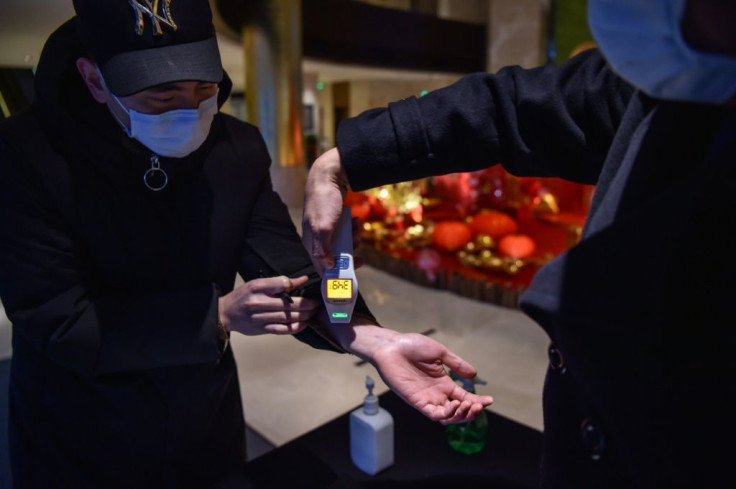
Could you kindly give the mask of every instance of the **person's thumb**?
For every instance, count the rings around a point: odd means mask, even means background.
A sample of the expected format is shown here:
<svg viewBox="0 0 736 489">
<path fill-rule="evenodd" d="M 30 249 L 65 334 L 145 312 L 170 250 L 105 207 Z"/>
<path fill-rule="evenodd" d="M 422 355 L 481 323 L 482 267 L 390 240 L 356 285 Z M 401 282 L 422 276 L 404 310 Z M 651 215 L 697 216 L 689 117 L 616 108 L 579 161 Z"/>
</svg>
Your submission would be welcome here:
<svg viewBox="0 0 736 489">
<path fill-rule="evenodd" d="M 471 379 L 477 375 L 477 370 L 469 363 L 451 351 L 447 350 L 442 358 L 443 363 L 453 370 L 459 375 L 464 378 Z"/>
<path fill-rule="evenodd" d="M 261 284 L 260 291 L 268 295 L 277 295 L 283 292 L 289 292 L 304 285 L 308 279 L 307 275 L 295 278 L 291 278 L 284 275 L 280 275 L 282 276 L 268 277 L 260 280 Z"/>
</svg>

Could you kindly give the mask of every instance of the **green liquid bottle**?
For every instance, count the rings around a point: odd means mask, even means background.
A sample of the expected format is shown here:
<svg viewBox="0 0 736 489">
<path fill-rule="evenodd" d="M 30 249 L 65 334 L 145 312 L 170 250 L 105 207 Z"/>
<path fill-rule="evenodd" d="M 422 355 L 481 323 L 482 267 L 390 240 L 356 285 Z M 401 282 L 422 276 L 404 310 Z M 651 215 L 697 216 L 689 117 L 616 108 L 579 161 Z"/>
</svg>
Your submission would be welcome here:
<svg viewBox="0 0 736 489">
<path fill-rule="evenodd" d="M 446 431 L 450 447 L 455 451 L 466 454 L 474 454 L 480 452 L 486 445 L 488 434 L 488 423 L 487 414 L 484 409 L 473 420 L 463 423 L 450 424 L 446 426 Z M 475 383 L 486 384 L 479 379 L 466 379 L 458 376 L 453 372 L 449 372 L 453 379 L 462 383 L 463 388 L 469 392 L 475 393 Z"/>
</svg>

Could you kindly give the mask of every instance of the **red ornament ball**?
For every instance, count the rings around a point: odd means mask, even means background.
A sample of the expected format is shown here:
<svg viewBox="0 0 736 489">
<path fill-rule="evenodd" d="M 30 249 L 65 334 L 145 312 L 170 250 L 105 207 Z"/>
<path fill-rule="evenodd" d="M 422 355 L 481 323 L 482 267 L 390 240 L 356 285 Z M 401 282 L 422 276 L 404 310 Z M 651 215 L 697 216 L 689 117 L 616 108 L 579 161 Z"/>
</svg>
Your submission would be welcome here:
<svg viewBox="0 0 736 489">
<path fill-rule="evenodd" d="M 532 255 L 536 249 L 536 243 L 531 237 L 525 234 L 509 234 L 501 238 L 498 244 L 498 250 L 505 255 L 515 259 L 526 258 Z"/>
<path fill-rule="evenodd" d="M 453 252 L 465 246 L 473 238 L 473 232 L 469 226 L 463 222 L 457 221 L 443 221 L 436 223 L 432 235 L 432 240 L 435 247 L 445 251 Z"/>
<path fill-rule="evenodd" d="M 518 230 L 518 224 L 512 217 L 504 212 L 495 210 L 485 210 L 474 215 L 470 225 L 475 234 L 486 234 L 497 240 L 499 238 L 508 234 L 516 233 Z"/>
</svg>

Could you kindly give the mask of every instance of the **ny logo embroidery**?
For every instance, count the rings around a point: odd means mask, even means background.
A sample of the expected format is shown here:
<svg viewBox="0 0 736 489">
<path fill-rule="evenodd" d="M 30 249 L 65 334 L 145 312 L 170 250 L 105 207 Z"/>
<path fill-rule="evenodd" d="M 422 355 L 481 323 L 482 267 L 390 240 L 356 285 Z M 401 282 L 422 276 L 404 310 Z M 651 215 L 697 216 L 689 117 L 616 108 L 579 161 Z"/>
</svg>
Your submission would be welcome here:
<svg viewBox="0 0 736 489">
<path fill-rule="evenodd" d="M 145 16 L 150 17 L 152 25 L 153 35 L 162 35 L 161 23 L 165 24 L 175 31 L 177 30 L 177 26 L 171 14 L 170 8 L 171 0 L 163 0 L 163 6 L 159 0 L 128 0 L 135 13 L 136 17 L 136 25 L 135 30 L 138 35 L 142 35 L 145 25 Z"/>
</svg>

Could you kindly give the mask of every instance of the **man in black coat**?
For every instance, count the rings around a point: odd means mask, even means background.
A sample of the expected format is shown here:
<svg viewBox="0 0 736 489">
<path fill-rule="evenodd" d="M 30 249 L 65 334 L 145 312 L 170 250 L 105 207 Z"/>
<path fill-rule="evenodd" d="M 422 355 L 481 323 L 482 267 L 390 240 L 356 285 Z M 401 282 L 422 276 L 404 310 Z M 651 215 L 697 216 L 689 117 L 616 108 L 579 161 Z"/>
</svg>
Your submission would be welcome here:
<svg viewBox="0 0 736 489">
<path fill-rule="evenodd" d="M 327 319 L 321 299 L 319 280 L 286 208 L 272 187 L 269 175 L 270 158 L 257 128 L 217 111 L 230 92 L 230 83 L 221 66 L 208 0 L 174 0 L 166 2 L 75 0 L 76 17 L 63 24 L 47 41 L 35 77 L 35 100 L 30 108 L 2 123 L 0 134 L 0 296 L 13 327 L 9 433 L 14 484 L 19 488 L 205 488 L 241 470 L 245 460 L 243 413 L 235 363 L 228 340 L 231 330 L 244 334 L 292 334 L 318 348 L 353 353 L 373 364 L 390 387 L 429 418 L 448 421 L 471 418 L 492 400 L 460 389 L 445 373 L 443 364 L 470 378 L 474 367 L 423 335 L 406 335 L 380 327 L 360 298 L 351 324 L 332 326 Z M 233 289 L 238 272 L 246 283 Z"/>
<path fill-rule="evenodd" d="M 498 163 L 514 175 L 554 176 L 597 186 L 580 242 L 540 269 L 521 299 L 520 307 L 550 335 L 550 363 L 543 396 L 545 435 L 541 478 L 543 488 L 611 488 L 736 487 L 732 461 L 736 436 L 736 344 L 734 331 L 736 263 L 732 188 L 736 177 L 736 3 L 711 0 L 589 0 L 589 20 L 599 48 L 583 52 L 561 66 L 546 66 L 528 70 L 510 66 L 494 74 L 476 73 L 418 99 L 411 97 L 364 113 L 339 125 L 336 147 L 316 160 L 308 175 L 303 240 L 318 265 L 329 265 L 329 236 L 348 184 L 353 190 L 451 172 L 477 170 Z"/>
</svg>

